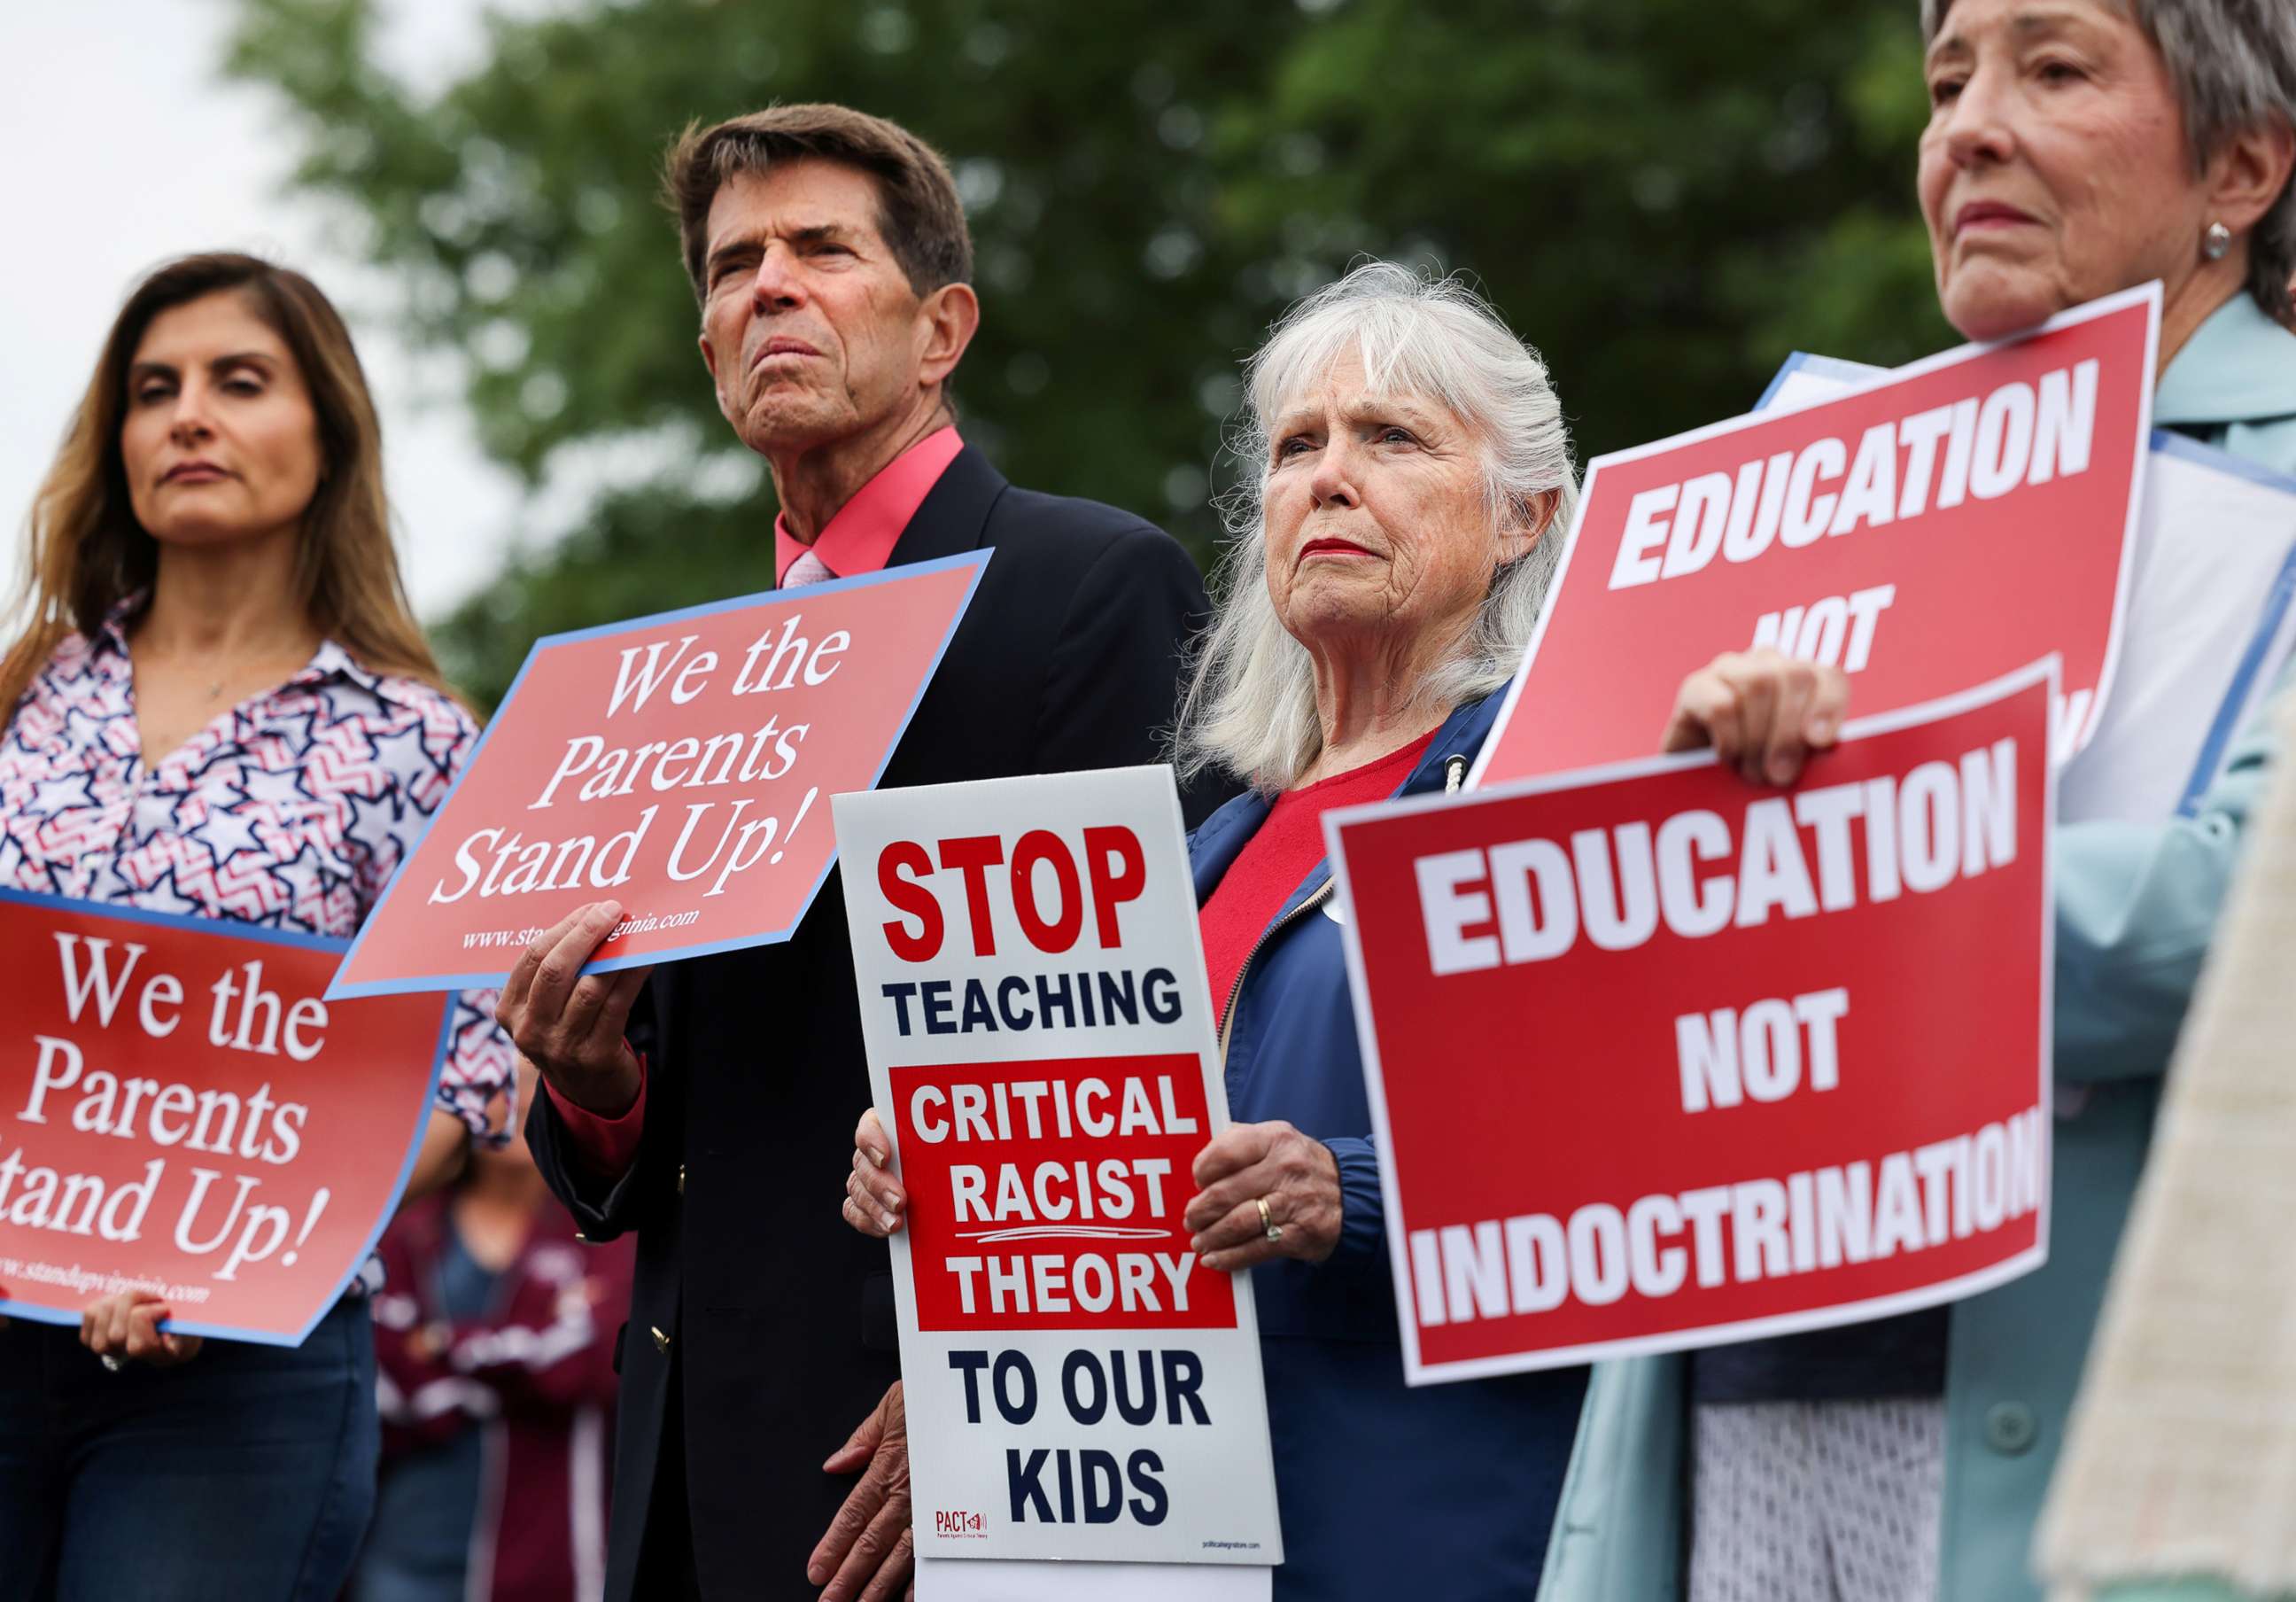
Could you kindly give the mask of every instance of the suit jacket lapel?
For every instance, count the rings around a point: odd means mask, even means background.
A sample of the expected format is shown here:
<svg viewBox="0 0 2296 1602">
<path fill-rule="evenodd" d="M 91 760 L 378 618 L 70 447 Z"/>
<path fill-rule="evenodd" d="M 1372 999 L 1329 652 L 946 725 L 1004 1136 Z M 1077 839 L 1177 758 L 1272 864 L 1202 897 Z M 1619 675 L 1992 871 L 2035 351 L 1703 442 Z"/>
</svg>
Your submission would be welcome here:
<svg viewBox="0 0 2296 1602">
<path fill-rule="evenodd" d="M 979 450 L 968 445 L 954 458 L 930 491 L 896 543 L 888 565 L 906 564 L 972 551 L 981 546 L 988 513 L 1008 483 Z"/>
</svg>

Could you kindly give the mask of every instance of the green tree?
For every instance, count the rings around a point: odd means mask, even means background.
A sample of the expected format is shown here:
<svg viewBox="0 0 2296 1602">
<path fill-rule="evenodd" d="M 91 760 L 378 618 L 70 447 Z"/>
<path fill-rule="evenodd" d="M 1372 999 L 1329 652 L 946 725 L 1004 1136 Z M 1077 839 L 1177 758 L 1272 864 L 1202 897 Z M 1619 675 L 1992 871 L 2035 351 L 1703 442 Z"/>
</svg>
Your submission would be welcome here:
<svg viewBox="0 0 2296 1602">
<path fill-rule="evenodd" d="M 279 90 L 296 118 L 299 184 L 343 202 L 359 249 L 405 287 L 392 316 L 420 341 L 466 353 L 469 401 L 487 449 L 538 483 L 554 464 L 622 453 L 654 469 L 603 491 L 563 544 L 519 559 L 439 630 L 452 669 L 485 700 L 500 695 L 533 635 L 763 587 L 769 580 L 770 488 L 718 418 L 693 345 L 696 312 L 655 193 L 660 150 L 680 126 L 783 99 L 836 99 L 900 119 L 951 154 L 973 224 L 986 320 L 957 383 L 967 433 L 1019 481 L 1123 504 L 1168 526 L 1209 558 L 1237 365 L 1284 304 L 1368 251 L 1468 270 L 1551 364 L 1584 454 L 1612 449 L 1742 411 L 1794 347 L 1893 364 L 1946 343 L 1910 193 L 1915 138 L 1926 114 L 1911 0 L 1269 0 L 1177 9 L 1162 0 L 874 0 L 839 6 L 765 0 L 584 0 L 541 20 L 490 19 L 484 64 L 433 96 L 418 95 L 375 65 L 373 0 L 241 0 L 229 70 Z"/>
</svg>

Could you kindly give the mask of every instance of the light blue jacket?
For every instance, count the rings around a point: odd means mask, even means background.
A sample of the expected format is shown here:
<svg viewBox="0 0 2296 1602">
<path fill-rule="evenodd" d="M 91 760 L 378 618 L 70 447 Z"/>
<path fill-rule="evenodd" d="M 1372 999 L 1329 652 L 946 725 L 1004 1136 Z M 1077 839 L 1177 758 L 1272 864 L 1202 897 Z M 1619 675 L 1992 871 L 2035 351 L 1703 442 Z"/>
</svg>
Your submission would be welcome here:
<svg viewBox="0 0 2296 1602">
<path fill-rule="evenodd" d="M 2055 1047 L 2058 1080 L 2082 1087 L 2056 1121 L 2049 1259 L 2044 1269 L 1954 1308 L 1946 1398 L 1947 1458 L 1939 1596 L 1953 1602 L 2040 1602 L 2028 1569 L 2029 1551 L 2114 1253 L 2149 1141 L 2161 1079 L 2274 749 L 2260 719 L 2194 817 L 2163 826 L 2087 823 L 2057 832 Z M 1539 1602 L 1677 1602 L 1683 1593 L 1686 1429 L 1685 1359 L 1675 1355 L 1596 1366 L 1548 1551 Z M 2161 378 L 2153 422 L 2280 472 L 2296 475 L 2296 340 L 2243 294 L 2208 319 Z M 2275 690 L 2275 707 L 2296 693 L 2294 673 Z"/>
</svg>

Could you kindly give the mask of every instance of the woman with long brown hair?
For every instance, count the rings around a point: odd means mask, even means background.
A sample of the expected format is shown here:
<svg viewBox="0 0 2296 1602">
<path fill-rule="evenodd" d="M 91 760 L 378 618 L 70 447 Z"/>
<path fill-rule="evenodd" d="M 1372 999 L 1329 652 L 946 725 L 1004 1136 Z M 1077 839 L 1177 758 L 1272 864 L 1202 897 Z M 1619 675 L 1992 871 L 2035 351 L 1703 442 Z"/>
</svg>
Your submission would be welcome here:
<svg viewBox="0 0 2296 1602">
<path fill-rule="evenodd" d="M 116 319 L 63 446 L 33 505 L 21 630 L 0 668 L 0 886 L 340 938 L 353 933 L 447 791 L 475 739 L 473 722 L 446 690 L 406 601 L 390 543 L 375 411 L 347 328 L 308 278 L 249 256 L 209 253 L 168 262 L 136 286 Z M 326 1599 L 340 1589 L 372 1504 L 377 1434 L 372 1329 L 361 1295 L 346 1296 L 294 1350 L 177 1335 L 160 1327 L 169 1308 L 149 1293 L 124 1293 L 89 1307 L 78 1332 L 14 1320 L 0 1337 L 0 1598 Z M 486 995 L 462 998 L 419 1176 L 436 1184 L 470 1130 L 485 1136 L 513 1064 Z"/>
</svg>

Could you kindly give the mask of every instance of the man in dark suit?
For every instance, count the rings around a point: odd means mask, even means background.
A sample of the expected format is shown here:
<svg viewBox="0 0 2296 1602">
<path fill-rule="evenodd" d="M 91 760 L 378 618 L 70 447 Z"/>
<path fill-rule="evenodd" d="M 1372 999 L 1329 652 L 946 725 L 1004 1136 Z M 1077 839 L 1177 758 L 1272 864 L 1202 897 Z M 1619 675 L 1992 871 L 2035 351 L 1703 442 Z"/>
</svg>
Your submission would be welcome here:
<svg viewBox="0 0 2296 1602">
<path fill-rule="evenodd" d="M 546 1081 L 529 1116 L 528 1137 L 541 1170 L 593 1241 L 638 1232 L 633 1315 L 624 1344 L 608 1598 L 800 1598 L 824 1583 L 832 1602 L 901 1598 L 911 1570 L 906 1441 L 885 1248 L 844 1227 L 832 1204 L 868 1088 L 840 888 L 829 883 L 790 942 L 620 974 L 579 977 L 579 967 L 620 912 L 611 902 L 584 908 L 533 942 L 504 990 L 502 1021 Z M 669 153 L 668 178 L 702 316 L 701 348 L 727 421 L 769 463 L 783 508 L 775 530 L 777 579 L 784 587 L 988 547 L 995 555 L 882 782 L 898 786 L 1152 761 L 1174 710 L 1181 654 L 1206 605 L 1194 565 L 1169 536 L 1125 512 L 1015 489 L 956 436 L 947 386 L 978 323 L 969 237 L 947 166 L 898 127 L 836 106 L 784 106 L 685 135 Z"/>
</svg>

